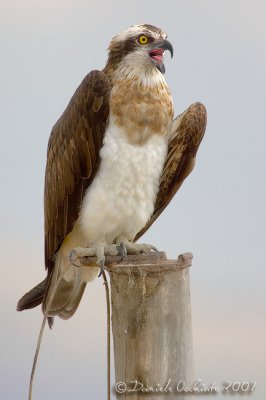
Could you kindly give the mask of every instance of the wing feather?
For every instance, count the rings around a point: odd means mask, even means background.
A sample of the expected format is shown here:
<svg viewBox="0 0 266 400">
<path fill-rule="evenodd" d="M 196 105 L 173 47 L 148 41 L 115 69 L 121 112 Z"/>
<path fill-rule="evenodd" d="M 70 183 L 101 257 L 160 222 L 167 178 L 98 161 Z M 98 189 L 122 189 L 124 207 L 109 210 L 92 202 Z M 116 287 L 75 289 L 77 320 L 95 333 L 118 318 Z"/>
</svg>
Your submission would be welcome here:
<svg viewBox="0 0 266 400">
<path fill-rule="evenodd" d="M 173 121 L 173 128 L 168 147 L 168 153 L 161 177 L 159 191 L 156 200 L 154 212 L 148 223 L 137 235 L 135 239 L 136 240 L 142 236 L 158 217 L 164 209 L 169 203 L 184 181 L 186 177 L 190 174 L 194 167 L 196 155 L 197 151 L 206 129 L 207 114 L 204 105 L 198 102 L 193 104 Z"/>
<path fill-rule="evenodd" d="M 77 218 L 83 197 L 97 170 L 99 163 L 99 154 L 109 115 L 109 98 L 111 86 L 109 79 L 102 71 L 92 71 L 85 78 L 77 89 L 64 113 L 53 128 L 48 144 L 47 161 L 45 179 L 44 207 L 45 213 L 45 254 L 46 266 L 49 275 L 53 268 L 53 258 L 64 238 L 72 229 Z"/>
</svg>

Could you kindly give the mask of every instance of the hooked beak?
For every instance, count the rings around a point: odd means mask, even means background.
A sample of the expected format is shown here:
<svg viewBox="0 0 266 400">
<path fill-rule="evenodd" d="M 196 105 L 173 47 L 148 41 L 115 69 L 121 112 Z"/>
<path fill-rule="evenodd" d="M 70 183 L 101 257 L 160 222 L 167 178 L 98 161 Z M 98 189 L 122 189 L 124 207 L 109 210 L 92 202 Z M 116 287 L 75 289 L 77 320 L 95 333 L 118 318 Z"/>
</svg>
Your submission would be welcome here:
<svg viewBox="0 0 266 400">
<path fill-rule="evenodd" d="M 150 58 L 156 63 L 156 67 L 160 70 L 160 72 L 164 74 L 165 72 L 165 67 L 163 61 L 164 50 L 169 50 L 171 55 L 171 59 L 173 56 L 173 52 L 174 52 L 172 44 L 167 40 L 163 40 L 163 41 L 155 45 L 149 53 Z"/>
</svg>

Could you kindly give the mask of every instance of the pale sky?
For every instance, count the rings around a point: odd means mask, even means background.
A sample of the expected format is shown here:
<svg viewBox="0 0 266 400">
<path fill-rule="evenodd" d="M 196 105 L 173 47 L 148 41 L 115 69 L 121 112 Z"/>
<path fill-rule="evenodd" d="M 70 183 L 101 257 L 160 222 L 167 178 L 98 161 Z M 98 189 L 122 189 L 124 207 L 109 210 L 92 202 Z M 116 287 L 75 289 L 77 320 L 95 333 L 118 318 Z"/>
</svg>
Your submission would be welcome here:
<svg viewBox="0 0 266 400">
<path fill-rule="evenodd" d="M 158 0 L 112 1 L 107 2 L 75 0 L 15 1 L 0 0 L 0 19 L 1 77 L 0 81 L 1 125 L 0 171 L 2 192 L 1 201 L 1 319 L 0 398 L 4 400 L 26 400 L 31 366 L 42 315 L 39 308 L 21 313 L 15 311 L 18 298 L 45 277 L 43 255 L 43 186 L 47 144 L 51 129 L 84 76 L 93 69 L 100 69 L 104 66 L 109 40 L 124 28 L 137 23 L 148 23 L 164 28 L 175 50 L 174 59 L 166 58 L 166 79 L 172 92 L 177 115 L 195 101 L 204 102 L 208 112 L 207 130 L 198 154 L 196 168 L 171 203 L 143 239 L 147 243 L 152 243 L 172 257 L 188 250 L 194 254 L 191 281 L 195 375 L 208 383 L 230 381 L 257 381 L 257 386 L 250 399 L 261 400 L 266 392 L 265 375 L 266 367 L 265 264 L 266 214 L 265 210 L 266 130 L 265 117 L 266 95 L 266 24 L 266 3 L 262 0 L 180 0 L 163 2 Z M 36 373 L 33 400 L 105 398 L 105 295 L 101 280 L 96 280 L 88 287 L 77 314 L 69 321 L 56 320 L 53 331 L 46 330 Z M 226 397 L 220 393 L 215 399 L 221 400 Z"/>
</svg>

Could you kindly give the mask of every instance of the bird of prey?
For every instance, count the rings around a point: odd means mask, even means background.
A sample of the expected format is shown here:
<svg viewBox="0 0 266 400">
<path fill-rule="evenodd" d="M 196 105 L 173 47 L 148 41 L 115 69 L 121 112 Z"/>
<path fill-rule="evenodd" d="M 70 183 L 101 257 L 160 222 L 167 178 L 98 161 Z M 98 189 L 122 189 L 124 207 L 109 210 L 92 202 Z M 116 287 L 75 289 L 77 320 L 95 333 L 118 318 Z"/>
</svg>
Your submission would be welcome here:
<svg viewBox="0 0 266 400">
<path fill-rule="evenodd" d="M 54 315 L 66 319 L 71 317 L 77 309 L 87 283 L 96 277 L 100 268 L 76 268 L 70 261 L 70 252 L 77 247 L 86 248 L 87 254 L 96 256 L 98 267 L 103 268 L 106 254 L 116 255 L 120 252 L 134 254 L 151 250 L 152 246 L 136 243 L 162 212 L 193 168 L 197 151 L 206 128 L 206 109 L 201 103 L 195 103 L 175 119 L 171 94 L 164 77 L 164 52 L 168 49 L 173 57 L 173 48 L 164 31 L 151 25 L 143 24 L 130 27 L 113 38 L 110 44 L 107 62 L 102 71 L 95 70 L 89 73 L 80 84 L 63 114 L 54 126 L 48 144 L 44 200 L 45 226 L 45 263 L 47 271 L 47 278 L 21 298 L 17 307 L 19 311 L 41 305 L 51 325 Z"/>
</svg>

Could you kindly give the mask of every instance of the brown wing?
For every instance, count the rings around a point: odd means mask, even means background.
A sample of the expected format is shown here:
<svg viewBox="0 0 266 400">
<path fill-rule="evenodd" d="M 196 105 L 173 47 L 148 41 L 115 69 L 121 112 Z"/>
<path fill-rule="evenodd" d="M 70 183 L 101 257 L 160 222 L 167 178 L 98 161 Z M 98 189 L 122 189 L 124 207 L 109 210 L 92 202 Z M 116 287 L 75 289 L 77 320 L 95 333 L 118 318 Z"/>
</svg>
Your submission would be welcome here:
<svg viewBox="0 0 266 400">
<path fill-rule="evenodd" d="M 161 177 L 160 186 L 156 201 L 154 213 L 147 224 L 137 235 L 135 240 L 142 236 L 157 218 L 169 203 L 186 178 L 193 169 L 197 151 L 204 134 L 206 126 L 207 116 L 206 110 L 203 104 L 199 103 L 196 103 L 191 105 L 188 109 L 174 120 L 173 125 L 173 129 L 168 148 L 168 154 Z"/>
<path fill-rule="evenodd" d="M 109 110 L 110 80 L 104 73 L 99 71 L 91 71 L 84 79 L 76 91 L 63 114 L 53 128 L 48 145 L 47 161 L 45 179 L 44 209 L 45 213 L 45 262 L 49 276 L 53 268 L 53 257 L 65 237 L 72 229 L 77 218 L 82 200 L 86 190 L 95 176 L 99 163 L 99 153 L 108 120 Z"/>
</svg>

